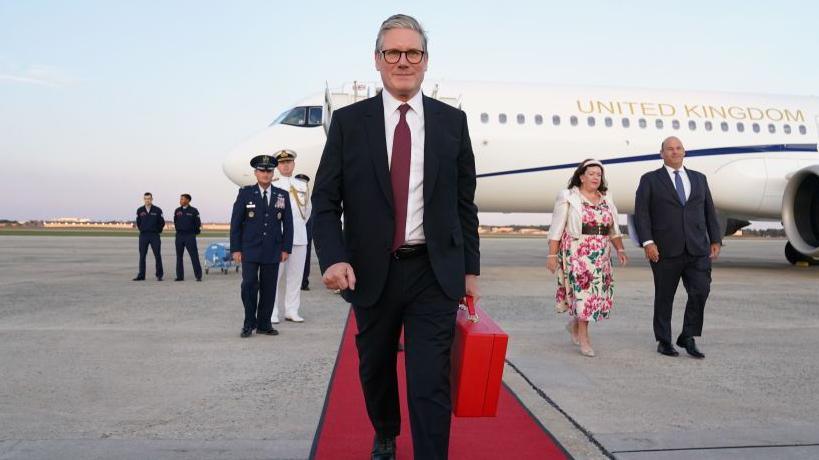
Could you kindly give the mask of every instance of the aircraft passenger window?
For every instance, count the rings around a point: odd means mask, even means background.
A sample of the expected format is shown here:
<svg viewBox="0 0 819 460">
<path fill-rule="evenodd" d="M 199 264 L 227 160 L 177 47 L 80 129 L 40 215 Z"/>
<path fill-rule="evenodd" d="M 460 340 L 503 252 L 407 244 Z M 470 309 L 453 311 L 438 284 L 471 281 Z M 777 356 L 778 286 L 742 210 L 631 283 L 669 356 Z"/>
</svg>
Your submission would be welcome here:
<svg viewBox="0 0 819 460">
<path fill-rule="evenodd" d="M 595 118 L 590 116 L 590 117 L 587 118 L 587 123 L 589 127 L 594 127 L 596 123 Z"/>
<path fill-rule="evenodd" d="M 282 124 L 296 126 L 304 126 L 306 122 L 307 107 L 297 107 L 292 109 L 281 119 L 280 123 Z"/>
<path fill-rule="evenodd" d="M 760 132 L 760 125 L 757 123 L 753 123 L 752 127 L 753 131 L 753 132 L 758 133 Z"/>
<path fill-rule="evenodd" d="M 559 115 L 553 115 L 552 120 L 553 125 L 558 126 L 560 125 L 561 121 L 561 119 Z"/>
<path fill-rule="evenodd" d="M 611 127 L 613 126 L 613 122 L 611 117 L 606 117 L 605 120 L 605 126 L 607 127 Z"/>
<path fill-rule="evenodd" d="M 543 121 L 543 119 L 542 115 L 538 114 L 539 115 L 535 115 L 534 120 L 537 125 L 542 125 Z"/>
<path fill-rule="evenodd" d="M 800 124 L 799 129 L 800 134 L 805 135 L 807 131 L 806 132 L 806 127 L 803 125 L 801 125 Z"/>
<path fill-rule="evenodd" d="M 481 113 L 480 118 L 481 122 L 485 124 L 489 122 L 489 117 L 488 113 Z"/>
<path fill-rule="evenodd" d="M 626 118 L 624 118 L 621 120 L 623 128 L 629 128 L 630 126 L 630 119 Z"/>
<path fill-rule="evenodd" d="M 727 132 L 729 127 L 727 122 L 721 122 L 720 126 L 722 131 L 725 132 Z"/>
<path fill-rule="evenodd" d="M 776 129 L 774 124 L 769 124 L 768 127 L 768 132 L 772 134 L 776 132 Z"/>
<path fill-rule="evenodd" d="M 638 121 L 639 127 L 642 128 L 646 128 L 647 126 L 647 122 L 645 119 L 641 118 Z"/>
<path fill-rule="evenodd" d="M 791 131 L 791 127 L 789 124 L 785 124 L 783 127 L 783 130 L 785 134 L 791 134 L 792 130 Z"/>
<path fill-rule="evenodd" d="M 706 131 L 710 131 L 713 129 L 713 125 L 712 122 L 708 121 L 707 120 L 704 124 L 704 127 Z"/>
<path fill-rule="evenodd" d="M 697 126 L 696 121 L 692 120 L 689 120 L 688 125 L 689 130 L 693 131 L 697 129 Z"/>
<path fill-rule="evenodd" d="M 503 113 L 501 115 L 500 113 L 498 117 L 499 123 L 504 124 L 507 122 L 507 115 Z"/>
<path fill-rule="evenodd" d="M 738 132 L 744 132 L 744 123 L 740 122 L 738 122 L 736 126 L 736 128 Z"/>
<path fill-rule="evenodd" d="M 525 122 L 525 116 L 522 114 L 518 114 L 516 118 L 518 124 L 524 124 Z"/>
<path fill-rule="evenodd" d="M 575 116 L 571 116 L 570 119 L 570 124 L 573 126 L 577 126 L 578 122 L 578 118 Z"/>
<path fill-rule="evenodd" d="M 318 126 L 322 125 L 322 106 L 315 106 L 309 107 L 308 114 L 308 126 Z"/>
<path fill-rule="evenodd" d="M 680 124 L 679 120 L 678 120 L 674 119 L 676 120 L 672 120 L 672 128 L 676 130 L 680 129 Z"/>
<path fill-rule="evenodd" d="M 662 129 L 664 125 L 663 120 L 659 119 L 656 119 L 655 121 L 655 125 L 657 129 Z"/>
</svg>

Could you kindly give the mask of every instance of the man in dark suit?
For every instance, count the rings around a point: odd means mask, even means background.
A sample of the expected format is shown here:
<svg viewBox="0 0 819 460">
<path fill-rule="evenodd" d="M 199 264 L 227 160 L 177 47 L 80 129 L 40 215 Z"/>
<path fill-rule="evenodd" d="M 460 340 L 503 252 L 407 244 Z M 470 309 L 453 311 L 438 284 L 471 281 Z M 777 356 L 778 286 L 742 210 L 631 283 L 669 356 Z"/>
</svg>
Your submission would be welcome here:
<svg viewBox="0 0 819 460">
<path fill-rule="evenodd" d="M 195 277 L 197 281 L 201 281 L 202 277 L 202 272 L 199 257 L 196 239 L 196 235 L 200 234 L 202 225 L 200 216 L 198 210 L 194 207 L 190 205 L 191 199 L 191 195 L 186 193 L 180 196 L 180 206 L 174 211 L 174 224 L 176 232 L 176 238 L 175 242 L 176 252 L 176 276 L 175 281 L 184 281 L 184 265 L 183 261 L 184 249 L 188 251 L 192 264 Z"/>
<path fill-rule="evenodd" d="M 473 203 L 476 184 L 474 160 L 464 112 L 422 95 L 420 89 L 428 61 L 425 32 L 414 18 L 397 14 L 383 22 L 376 41 L 375 64 L 381 75 L 384 88 L 380 95 L 334 111 L 313 192 L 313 235 L 325 286 L 342 291 L 343 298 L 352 303 L 358 330 L 356 341 L 360 362 L 359 371 L 369 417 L 375 430 L 372 459 L 394 458 L 396 436 L 401 432 L 396 370 L 397 348 L 402 325 L 404 330 L 407 383 L 414 454 L 417 459 L 443 459 L 448 455 L 451 408 L 449 375 L 450 357 L 458 300 L 466 293 L 478 297 L 479 251 L 477 206 Z"/>
<path fill-rule="evenodd" d="M 661 143 L 661 154 L 664 164 L 663 168 L 642 175 L 636 196 L 635 213 L 638 235 L 653 272 L 655 288 L 654 313 L 653 327 L 659 354 L 676 357 L 678 353 L 671 343 L 671 321 L 673 300 L 681 278 L 688 295 L 682 330 L 676 343 L 687 351 L 692 357 L 704 358 L 704 354 L 697 348 L 694 337 L 700 337 L 702 330 L 705 304 L 710 291 L 711 275 L 711 261 L 719 257 L 722 234 L 706 178 L 703 174 L 683 167 L 685 151 L 680 140 L 671 136 Z"/>
<path fill-rule="evenodd" d="M 143 197 L 144 201 L 144 206 L 139 207 L 136 212 L 136 225 L 139 230 L 139 270 L 137 275 L 132 281 L 141 281 L 145 280 L 146 270 L 146 258 L 149 245 L 153 253 L 155 260 L 155 274 L 157 281 L 162 281 L 164 273 L 161 255 L 161 240 L 160 235 L 164 229 L 165 223 L 162 209 L 152 204 L 152 193 L 146 192 Z"/>
<path fill-rule="evenodd" d="M 278 335 L 278 331 L 270 324 L 276 293 L 276 285 L 279 263 L 286 261 L 292 249 L 293 241 L 293 225 L 288 192 L 271 185 L 276 164 L 276 158 L 268 155 L 260 155 L 253 158 L 249 164 L 254 168 L 258 184 L 240 188 L 233 207 L 230 230 L 230 248 L 233 260 L 242 266 L 241 297 L 244 305 L 245 315 L 241 337 L 246 338 L 251 336 L 255 328 L 259 334 L 270 335 Z"/>
</svg>

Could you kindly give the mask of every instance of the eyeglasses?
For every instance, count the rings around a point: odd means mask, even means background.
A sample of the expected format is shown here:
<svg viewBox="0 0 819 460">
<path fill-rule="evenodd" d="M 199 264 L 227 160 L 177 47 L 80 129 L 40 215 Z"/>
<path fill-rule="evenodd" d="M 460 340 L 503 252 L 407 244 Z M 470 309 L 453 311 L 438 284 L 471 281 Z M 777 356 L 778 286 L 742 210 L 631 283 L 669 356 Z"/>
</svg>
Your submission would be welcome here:
<svg viewBox="0 0 819 460">
<path fill-rule="evenodd" d="M 390 49 L 386 50 L 381 50 L 380 52 L 384 61 L 390 64 L 395 64 L 400 61 L 402 54 L 406 57 L 407 62 L 411 64 L 419 64 L 423 59 L 425 52 L 420 50 L 414 49 L 403 51 L 395 49 Z"/>
</svg>

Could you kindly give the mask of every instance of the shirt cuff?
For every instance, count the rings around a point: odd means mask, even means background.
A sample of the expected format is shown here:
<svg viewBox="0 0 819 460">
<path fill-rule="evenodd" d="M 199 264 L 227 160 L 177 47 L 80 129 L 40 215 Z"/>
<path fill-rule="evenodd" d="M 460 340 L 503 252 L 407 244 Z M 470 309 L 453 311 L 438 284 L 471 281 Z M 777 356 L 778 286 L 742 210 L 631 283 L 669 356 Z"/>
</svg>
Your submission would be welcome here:
<svg viewBox="0 0 819 460">
<path fill-rule="evenodd" d="M 652 244 L 655 242 L 652 240 L 648 240 L 642 243 L 642 247 L 645 247 L 650 244 Z"/>
</svg>

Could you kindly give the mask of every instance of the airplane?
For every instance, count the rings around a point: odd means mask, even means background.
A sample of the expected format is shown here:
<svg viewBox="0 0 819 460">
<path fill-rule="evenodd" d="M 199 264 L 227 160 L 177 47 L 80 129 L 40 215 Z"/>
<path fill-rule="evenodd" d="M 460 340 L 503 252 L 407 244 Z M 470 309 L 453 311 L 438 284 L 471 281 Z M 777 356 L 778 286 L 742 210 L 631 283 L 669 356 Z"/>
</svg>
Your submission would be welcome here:
<svg viewBox="0 0 819 460">
<path fill-rule="evenodd" d="M 596 158 L 606 164 L 606 178 L 619 212 L 627 214 L 630 238 L 637 241 L 633 218 L 635 193 L 642 173 L 661 167 L 660 144 L 667 136 L 679 136 L 686 149 L 685 166 L 706 174 L 725 235 L 731 235 L 754 220 L 781 221 L 788 239 L 784 252 L 789 263 L 819 264 L 819 98 L 815 97 L 668 90 L 442 81 L 423 84 L 424 94 L 466 111 L 475 158 L 477 178 L 476 202 L 481 212 L 551 213 L 555 197 L 565 187 L 576 164 L 587 158 Z M 298 152 L 297 171 L 315 177 L 333 110 L 378 94 L 381 83 L 355 81 L 308 97 L 286 110 L 267 127 L 236 146 L 224 160 L 223 171 L 230 180 L 240 186 L 256 183 L 248 161 L 254 156 L 286 148 Z"/>
</svg>

